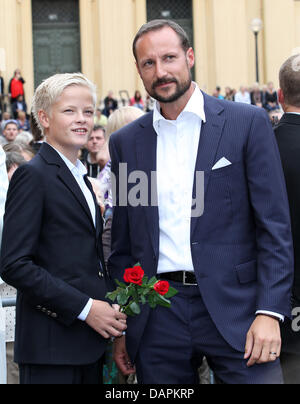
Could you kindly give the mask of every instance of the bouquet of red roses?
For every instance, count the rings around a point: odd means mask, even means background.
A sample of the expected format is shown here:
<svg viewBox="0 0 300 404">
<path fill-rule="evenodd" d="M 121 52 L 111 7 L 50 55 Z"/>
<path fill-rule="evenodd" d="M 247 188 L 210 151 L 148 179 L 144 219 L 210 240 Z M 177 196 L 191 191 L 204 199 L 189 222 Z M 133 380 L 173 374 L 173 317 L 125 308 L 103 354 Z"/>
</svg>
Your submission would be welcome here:
<svg viewBox="0 0 300 404">
<path fill-rule="evenodd" d="M 159 281 L 156 277 L 148 278 L 139 264 L 138 264 L 131 268 L 127 268 L 123 277 L 126 283 L 127 284 L 115 280 L 118 287 L 114 292 L 107 293 L 106 297 L 120 306 L 120 311 L 130 316 L 140 315 L 141 309 L 140 304 L 145 305 L 147 302 L 153 310 L 158 305 L 169 308 L 171 307 L 171 303 L 170 299 L 178 293 L 177 289 L 172 288 L 167 281 Z"/>
</svg>

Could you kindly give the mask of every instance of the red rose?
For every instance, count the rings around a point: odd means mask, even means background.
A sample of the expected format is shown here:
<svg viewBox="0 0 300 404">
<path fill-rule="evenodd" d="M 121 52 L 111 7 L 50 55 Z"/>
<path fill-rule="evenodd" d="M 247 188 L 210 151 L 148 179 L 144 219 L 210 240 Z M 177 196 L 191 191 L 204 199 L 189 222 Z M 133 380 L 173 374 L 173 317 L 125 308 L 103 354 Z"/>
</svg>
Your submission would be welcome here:
<svg viewBox="0 0 300 404">
<path fill-rule="evenodd" d="M 125 271 L 124 278 L 125 282 L 129 283 L 133 283 L 141 286 L 143 282 L 144 273 L 143 269 L 140 266 L 136 266 L 132 268 L 127 268 Z"/>
<path fill-rule="evenodd" d="M 163 296 L 168 293 L 170 285 L 169 284 L 167 281 L 158 281 L 154 286 L 154 290 L 159 294 Z"/>
</svg>

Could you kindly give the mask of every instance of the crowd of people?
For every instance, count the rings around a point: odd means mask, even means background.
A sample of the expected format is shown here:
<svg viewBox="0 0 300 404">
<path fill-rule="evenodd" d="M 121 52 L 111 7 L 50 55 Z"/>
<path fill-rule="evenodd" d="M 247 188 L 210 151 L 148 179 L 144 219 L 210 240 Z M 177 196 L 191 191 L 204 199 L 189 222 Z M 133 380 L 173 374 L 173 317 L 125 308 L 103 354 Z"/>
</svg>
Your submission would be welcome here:
<svg viewBox="0 0 300 404">
<path fill-rule="evenodd" d="M 35 90 L 31 113 L 27 115 L 24 93 L 19 93 L 24 82 L 17 68 L 11 84 L 11 107 L 2 115 L 0 141 L 0 202 L 6 202 L 1 251 L 1 298 L 11 297 L 18 292 L 16 321 L 14 307 L 6 310 L 6 345 L 7 379 L 10 384 L 55 384 L 59 383 L 100 384 L 103 377 L 106 383 L 120 383 L 116 365 L 124 377 L 136 377 L 139 384 L 184 384 L 199 383 L 199 369 L 205 357 L 214 374 L 216 382 L 230 384 L 280 384 L 299 381 L 298 335 L 290 321 L 292 306 L 297 308 L 300 301 L 296 258 L 298 241 L 297 143 L 295 125 L 299 125 L 300 56 L 296 55 L 285 62 L 280 71 L 280 90 L 276 92 L 272 83 L 261 89 L 256 83 L 250 91 L 243 86 L 236 92 L 227 88 L 224 96 L 218 86 L 212 97 L 202 92 L 191 76 L 195 58 L 187 36 L 182 28 L 170 20 L 154 20 L 141 27 L 133 43 L 134 57 L 148 96 L 144 101 L 137 90 L 127 106 L 121 106 L 110 91 L 99 106 L 94 84 L 82 74 L 58 74 L 48 78 Z M 130 319 L 117 307 L 107 303 L 106 293 L 116 286 L 112 279 L 124 280 L 124 270 L 137 264 L 140 272 L 162 284 L 174 287 L 171 307 L 168 303 L 152 311 L 141 297 L 142 314 Z M 151 179 L 151 204 L 147 190 L 128 179 L 139 173 Z M 274 133 L 265 112 L 281 113 L 285 112 Z M 137 188 L 140 202 L 139 206 L 132 205 L 128 197 Z M 204 189 L 205 209 L 201 212 L 196 209 L 202 194 Z M 119 168 L 125 163 L 129 175 L 125 180 Z M 204 172 L 204 183 L 198 184 L 197 172 Z M 131 282 L 142 286 L 136 272 Z M 122 200 L 124 187 L 128 198 L 126 205 Z M 257 109 L 242 104 L 254 104 Z M 282 324 L 283 345 L 280 334 Z"/>
<path fill-rule="evenodd" d="M 256 106 L 260 108 L 264 108 L 267 112 L 271 121 L 271 122 L 274 127 L 279 121 L 283 114 L 281 107 L 278 100 L 278 95 L 273 82 L 268 82 L 268 84 L 260 86 L 259 83 L 254 83 L 254 85 L 250 87 L 245 86 L 241 85 L 238 91 L 237 90 L 227 86 L 224 94 L 221 93 L 221 89 L 218 85 L 212 95 L 219 99 L 224 99 L 230 101 L 239 102 L 247 104 Z"/>
</svg>

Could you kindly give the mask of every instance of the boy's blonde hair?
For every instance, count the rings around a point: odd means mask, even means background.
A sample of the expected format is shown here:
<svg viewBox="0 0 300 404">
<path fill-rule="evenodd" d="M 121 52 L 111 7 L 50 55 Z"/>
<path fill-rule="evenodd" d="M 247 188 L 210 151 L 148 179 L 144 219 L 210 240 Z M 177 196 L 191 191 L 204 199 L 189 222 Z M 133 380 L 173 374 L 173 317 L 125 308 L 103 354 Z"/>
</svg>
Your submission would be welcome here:
<svg viewBox="0 0 300 404">
<path fill-rule="evenodd" d="M 36 90 L 33 98 L 32 105 L 32 112 L 38 126 L 42 132 L 44 132 L 43 128 L 39 120 L 38 113 L 42 110 L 50 114 L 51 107 L 58 99 L 66 88 L 70 86 L 84 86 L 90 89 L 93 98 L 94 106 L 95 108 L 97 100 L 96 86 L 88 79 L 81 73 L 65 73 L 63 74 L 56 74 L 48 78 L 42 82 Z"/>
</svg>

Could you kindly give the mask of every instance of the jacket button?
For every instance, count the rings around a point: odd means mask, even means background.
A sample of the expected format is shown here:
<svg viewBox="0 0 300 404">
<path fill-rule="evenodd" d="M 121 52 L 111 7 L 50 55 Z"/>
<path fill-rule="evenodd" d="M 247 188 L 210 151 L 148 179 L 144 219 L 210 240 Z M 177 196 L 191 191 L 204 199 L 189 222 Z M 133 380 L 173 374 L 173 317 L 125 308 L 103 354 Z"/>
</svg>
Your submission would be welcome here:
<svg viewBox="0 0 300 404">
<path fill-rule="evenodd" d="M 53 313 L 52 312 L 51 317 L 55 319 L 56 318 L 58 317 L 56 313 Z"/>
<path fill-rule="evenodd" d="M 104 277 L 104 274 L 100 271 L 99 273 L 99 277 L 102 278 Z"/>
<path fill-rule="evenodd" d="M 46 313 L 47 311 L 47 309 L 45 308 L 43 308 L 41 309 L 43 313 Z"/>
<path fill-rule="evenodd" d="M 41 310 L 42 308 L 43 307 L 39 305 L 35 308 L 37 308 L 37 310 Z"/>
</svg>

